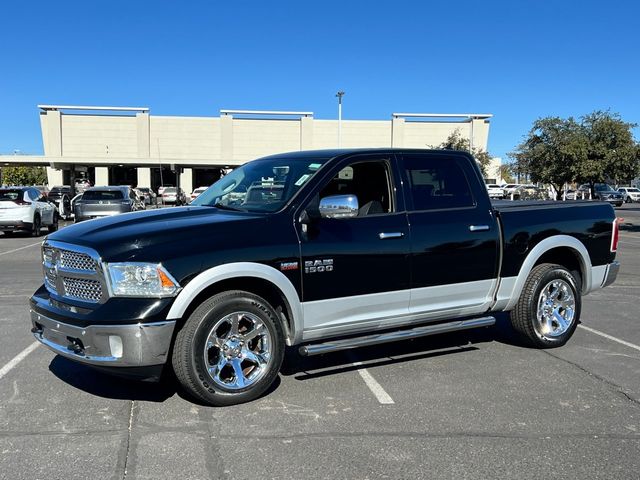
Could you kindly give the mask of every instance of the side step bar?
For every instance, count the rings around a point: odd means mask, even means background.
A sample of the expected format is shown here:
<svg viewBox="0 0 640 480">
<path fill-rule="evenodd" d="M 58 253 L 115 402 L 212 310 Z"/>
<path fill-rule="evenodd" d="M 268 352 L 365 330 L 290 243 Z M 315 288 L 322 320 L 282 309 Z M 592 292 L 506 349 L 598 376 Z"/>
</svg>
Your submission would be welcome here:
<svg viewBox="0 0 640 480">
<path fill-rule="evenodd" d="M 316 344 L 304 345 L 299 348 L 299 353 L 304 356 L 310 356 L 374 345 L 438 334 L 494 325 L 496 320 L 491 316 L 477 318 L 461 321 L 456 321 L 423 326 L 409 329 L 351 338 Z"/>
</svg>

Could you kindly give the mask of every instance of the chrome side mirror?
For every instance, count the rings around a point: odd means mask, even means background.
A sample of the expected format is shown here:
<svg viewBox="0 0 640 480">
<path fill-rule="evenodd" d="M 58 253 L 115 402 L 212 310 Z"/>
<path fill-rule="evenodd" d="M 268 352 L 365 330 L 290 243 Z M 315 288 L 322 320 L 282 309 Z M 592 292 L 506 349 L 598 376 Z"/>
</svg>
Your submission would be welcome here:
<svg viewBox="0 0 640 480">
<path fill-rule="evenodd" d="M 320 201 L 319 208 L 320 216 L 323 218 L 352 218 L 358 215 L 359 206 L 357 197 L 354 195 L 336 195 L 323 198 Z"/>
</svg>

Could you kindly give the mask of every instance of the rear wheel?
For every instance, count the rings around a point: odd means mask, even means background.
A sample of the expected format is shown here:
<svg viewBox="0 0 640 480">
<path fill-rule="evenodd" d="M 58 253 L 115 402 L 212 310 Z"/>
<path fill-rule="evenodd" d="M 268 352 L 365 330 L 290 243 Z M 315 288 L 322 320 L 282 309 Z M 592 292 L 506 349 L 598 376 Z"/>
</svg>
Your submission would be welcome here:
<svg viewBox="0 0 640 480">
<path fill-rule="evenodd" d="M 214 295 L 203 303 L 191 314 L 183 327 L 177 334 L 174 346 L 172 361 L 176 376 L 184 388 L 195 397 L 210 405 L 223 406 L 242 403 L 253 400 L 265 392 L 273 383 L 279 372 L 284 356 L 284 336 L 282 326 L 275 311 L 264 299 L 245 291 L 230 291 Z"/>
<path fill-rule="evenodd" d="M 48 227 L 48 232 L 51 233 L 52 233 L 58 230 L 59 226 L 59 219 L 58 214 L 54 212 L 52 224 Z"/>
<path fill-rule="evenodd" d="M 564 345 L 572 336 L 579 322 L 581 307 L 581 298 L 577 280 L 567 269 L 559 265 L 546 263 L 534 267 L 526 281 L 521 295 L 515 308 L 511 313 L 511 321 L 514 328 L 531 345 L 540 348 L 550 348 Z"/>
<path fill-rule="evenodd" d="M 35 214 L 34 217 L 32 226 L 31 235 L 34 237 L 39 237 L 41 234 L 41 218 L 39 214 Z"/>
</svg>

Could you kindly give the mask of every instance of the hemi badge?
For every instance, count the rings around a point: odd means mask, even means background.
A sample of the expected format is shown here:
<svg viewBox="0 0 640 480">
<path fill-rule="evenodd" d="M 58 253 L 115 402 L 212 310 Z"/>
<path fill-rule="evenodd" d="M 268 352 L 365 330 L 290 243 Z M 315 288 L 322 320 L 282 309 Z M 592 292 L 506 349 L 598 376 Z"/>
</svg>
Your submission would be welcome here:
<svg viewBox="0 0 640 480">
<path fill-rule="evenodd" d="M 297 270 L 299 267 L 298 262 L 282 262 L 280 266 L 280 270 L 283 271 Z"/>
</svg>

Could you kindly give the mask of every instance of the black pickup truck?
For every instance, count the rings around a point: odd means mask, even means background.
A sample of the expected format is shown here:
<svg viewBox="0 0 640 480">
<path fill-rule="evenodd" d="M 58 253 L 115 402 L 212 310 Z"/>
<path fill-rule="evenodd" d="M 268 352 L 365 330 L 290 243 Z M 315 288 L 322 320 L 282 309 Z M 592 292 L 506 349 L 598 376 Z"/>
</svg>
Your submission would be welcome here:
<svg viewBox="0 0 640 480">
<path fill-rule="evenodd" d="M 615 260 L 618 231 L 613 208 L 605 202 L 491 202 L 474 158 L 462 152 L 441 150 L 369 149 L 299 152 L 270 156 L 246 164 L 220 179 L 189 206 L 125 214 L 74 225 L 49 235 L 42 246 L 44 283 L 30 300 L 32 331 L 36 338 L 59 355 L 82 363 L 144 379 L 157 379 L 167 361 L 186 390 L 205 403 L 222 406 L 248 401 L 261 395 L 278 376 L 286 346 L 296 346 L 302 355 L 312 355 L 409 338 L 492 325 L 495 312 L 510 311 L 513 326 L 531 346 L 543 348 L 563 345 L 573 334 L 580 318 L 581 296 L 614 282 L 620 265 Z"/>
</svg>

